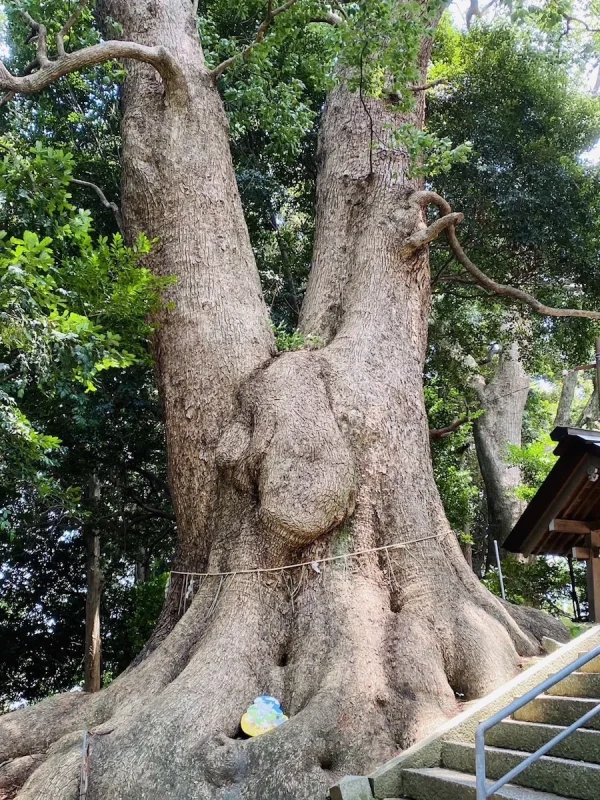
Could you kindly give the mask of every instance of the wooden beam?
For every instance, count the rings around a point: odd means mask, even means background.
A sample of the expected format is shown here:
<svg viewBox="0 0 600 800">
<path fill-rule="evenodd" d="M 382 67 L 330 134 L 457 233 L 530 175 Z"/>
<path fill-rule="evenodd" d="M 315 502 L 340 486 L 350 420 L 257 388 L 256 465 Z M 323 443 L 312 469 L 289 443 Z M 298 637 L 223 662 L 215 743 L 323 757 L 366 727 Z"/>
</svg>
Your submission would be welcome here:
<svg viewBox="0 0 600 800">
<path fill-rule="evenodd" d="M 575 520 L 557 519 L 552 519 L 549 525 L 549 531 L 554 532 L 576 534 L 580 533 L 585 534 L 590 533 L 592 529 L 589 523 Z"/>
<path fill-rule="evenodd" d="M 578 560 L 586 560 L 590 559 L 591 555 L 590 548 L 584 547 L 573 547 L 572 550 L 572 555 L 573 559 Z"/>
</svg>

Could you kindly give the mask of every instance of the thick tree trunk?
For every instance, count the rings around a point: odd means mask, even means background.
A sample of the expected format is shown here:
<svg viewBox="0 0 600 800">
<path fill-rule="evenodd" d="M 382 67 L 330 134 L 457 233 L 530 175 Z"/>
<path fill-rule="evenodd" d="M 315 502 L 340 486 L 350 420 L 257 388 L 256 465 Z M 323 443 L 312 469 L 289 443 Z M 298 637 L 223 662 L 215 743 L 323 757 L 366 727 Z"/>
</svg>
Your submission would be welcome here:
<svg viewBox="0 0 600 800">
<path fill-rule="evenodd" d="M 161 237 L 152 262 L 158 272 L 179 277 L 171 293 L 176 307 L 167 314 L 157 339 L 157 364 L 167 423 L 170 479 L 180 532 L 175 570 L 230 574 L 173 579 L 159 635 L 141 660 L 98 695 L 63 695 L 0 720 L 0 761 L 47 751 L 47 758 L 23 787 L 18 798 L 76 799 L 81 763 L 82 728 L 92 730 L 88 800 L 135 800 L 139 798 L 297 800 L 319 798 L 343 772 L 365 772 L 457 711 L 455 692 L 474 698 L 514 674 L 520 655 L 534 654 L 540 632 L 561 636 L 540 614 L 532 636 L 476 581 L 445 518 L 433 478 L 422 384 L 430 285 L 426 250 L 407 256 L 401 245 L 424 222 L 403 155 L 383 149 L 371 151 L 371 119 L 376 141 L 387 142 L 392 112 L 381 102 L 368 101 L 370 116 L 358 98 L 341 87 L 329 99 L 320 138 L 317 225 L 314 264 L 301 320 L 303 331 L 321 336 L 324 348 L 272 356 L 272 342 L 229 156 L 226 125 L 219 97 L 204 67 L 190 6 L 182 0 L 153 0 L 151 14 L 146 3 L 109 0 L 105 9 L 124 26 L 125 37 L 170 47 L 184 68 L 191 98 L 186 108 L 166 108 L 160 82 L 146 67 L 131 65 L 123 100 L 124 216 L 128 230 Z M 257 694 L 278 696 L 290 720 L 269 735 L 246 741 L 239 738 L 239 719 Z M 279 572 L 239 572 L 302 563 L 309 565 Z M 423 123 L 423 99 L 407 121 Z M 334 557 L 316 568 L 310 562 Z"/>
<path fill-rule="evenodd" d="M 86 547 L 86 563 L 87 583 L 86 606 L 84 673 L 84 691 L 89 692 L 98 692 L 101 687 L 101 644 L 100 611 L 102 588 L 102 573 L 100 561 L 100 532 L 97 526 L 97 522 L 93 518 L 85 524 L 84 535 Z M 100 498 L 100 483 L 97 476 L 93 475 L 89 482 L 88 510 L 92 515 L 97 512 L 98 503 Z"/>
<path fill-rule="evenodd" d="M 132 239 L 141 232 L 158 241 L 150 261 L 156 273 L 177 279 L 169 296 L 174 307 L 163 316 L 155 343 L 156 368 L 166 423 L 169 481 L 178 532 L 174 571 L 201 571 L 206 568 L 212 544 L 219 535 L 221 507 L 215 448 L 224 423 L 232 417 L 240 384 L 273 356 L 274 344 L 242 209 L 230 154 L 228 125 L 219 94 L 205 64 L 190 0 L 158 0 L 149 6 L 144 0 L 102 0 L 101 12 L 123 24 L 123 38 L 148 45 L 163 44 L 175 56 L 185 75 L 189 95 L 186 106 L 167 103 L 161 77 L 147 65 L 130 61 L 123 97 L 123 156 L 122 207 L 125 227 Z M 175 575 L 155 640 L 163 639 L 177 619 L 182 579 Z"/>
<path fill-rule="evenodd" d="M 485 487 L 488 512 L 488 551 L 496 539 L 501 546 L 522 512 L 525 504 L 516 497 L 516 489 L 523 482 L 519 467 L 510 464 L 508 449 L 509 445 L 521 446 L 523 415 L 529 390 L 529 379 L 520 361 L 518 345 L 515 341 L 500 357 L 497 370 L 492 380 L 485 384 L 482 378 L 476 386 L 483 414 L 474 422 L 474 435 L 479 464 Z"/>
</svg>

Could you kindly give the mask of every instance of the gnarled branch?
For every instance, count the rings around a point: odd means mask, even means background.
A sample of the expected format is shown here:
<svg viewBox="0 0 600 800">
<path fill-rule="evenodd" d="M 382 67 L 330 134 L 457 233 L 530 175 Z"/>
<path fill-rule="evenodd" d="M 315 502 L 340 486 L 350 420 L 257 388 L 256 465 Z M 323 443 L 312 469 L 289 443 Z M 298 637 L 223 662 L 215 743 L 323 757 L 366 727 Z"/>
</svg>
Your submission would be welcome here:
<svg viewBox="0 0 600 800">
<path fill-rule="evenodd" d="M 48 62 L 47 51 L 47 30 L 45 26 L 33 18 L 26 9 L 23 8 L 18 0 L 11 0 L 13 6 L 15 6 L 25 21 L 31 27 L 31 32 L 25 43 L 36 41 L 36 58 L 32 63 L 41 67 Z"/>
<path fill-rule="evenodd" d="M 496 282 L 479 269 L 468 257 L 463 250 L 457 238 L 455 228 L 455 220 L 451 220 L 445 228 L 448 241 L 451 249 L 456 259 L 466 270 L 480 287 L 497 295 L 506 297 L 526 303 L 535 311 L 543 315 L 557 317 L 573 317 L 593 319 L 600 319 L 600 312 L 582 309 L 556 308 L 545 305 L 532 295 L 520 289 Z M 439 209 L 442 215 L 441 219 L 453 213 L 451 207 L 447 201 L 437 193 L 430 191 L 418 191 L 413 194 L 410 199 L 411 204 L 424 208 L 430 204 L 435 204 Z"/>
<path fill-rule="evenodd" d="M 102 205 L 113 212 L 119 232 L 124 236 L 124 232 L 121 213 L 119 207 L 115 203 L 108 200 L 100 187 L 93 183 L 88 181 L 72 178 L 71 182 L 76 185 L 93 190 L 97 195 Z"/>
<path fill-rule="evenodd" d="M 440 78 L 429 82 L 422 85 L 416 85 L 408 87 L 410 91 L 414 92 L 418 92 L 425 91 L 429 89 L 433 88 L 439 85 L 448 84 L 450 81 L 446 78 Z"/>
<path fill-rule="evenodd" d="M 328 24 L 336 27 L 343 24 L 343 18 L 339 15 L 333 12 L 329 11 L 324 16 L 312 18 L 309 23 L 319 23 Z"/>
<path fill-rule="evenodd" d="M 469 417 L 466 415 L 455 420 L 447 426 L 437 429 L 429 429 L 429 437 L 431 441 L 438 440 L 454 433 L 464 425 L 469 422 Z"/>
<path fill-rule="evenodd" d="M 288 0 L 280 6 L 274 9 L 272 0 L 269 0 L 267 12 L 264 20 L 258 28 L 254 41 L 242 51 L 227 59 L 222 62 L 216 67 L 210 73 L 215 80 L 219 78 L 227 69 L 241 59 L 245 60 L 256 46 L 264 40 L 266 33 L 277 16 L 285 12 L 294 6 L 298 0 Z"/>
<path fill-rule="evenodd" d="M 120 60 L 129 59 L 141 61 L 152 65 L 163 78 L 167 92 L 180 98 L 187 97 L 186 83 L 180 67 L 167 49 L 161 46 L 149 47 L 132 42 L 112 40 L 61 56 L 53 61 L 48 60 L 40 66 L 38 61 L 38 70 L 30 74 L 18 77 L 11 74 L 4 64 L 0 61 L 0 90 L 17 93 L 32 94 L 41 91 L 65 75 L 112 60 Z"/>
<path fill-rule="evenodd" d="M 575 23 L 581 26 L 586 32 L 591 33 L 599 33 L 600 29 L 591 27 L 588 23 L 581 19 L 573 16 L 566 13 L 561 14 L 567 25 L 565 33 L 568 34 L 570 30 L 571 23 Z"/>
<path fill-rule="evenodd" d="M 53 61 L 47 57 L 47 34 L 46 27 L 37 21 L 15 0 L 13 2 L 32 29 L 32 34 L 27 41 L 36 40 L 36 57 L 28 66 L 22 76 L 12 75 L 5 65 L 0 61 L 0 90 L 8 93 L 3 102 L 10 98 L 13 93 L 33 94 L 43 90 L 65 75 L 112 60 L 120 60 L 130 59 L 148 63 L 157 70 L 164 82 L 167 95 L 178 102 L 184 102 L 187 98 L 187 86 L 182 70 L 170 52 L 162 46 L 149 47 L 132 42 L 112 40 L 95 45 L 70 53 L 64 52 L 64 38 L 77 22 L 88 0 L 82 0 L 77 8 L 57 35 L 58 56 Z"/>
<path fill-rule="evenodd" d="M 464 214 L 454 212 L 439 217 L 429 226 L 418 231 L 409 237 L 406 241 L 403 250 L 404 255 L 409 255 L 438 238 L 440 234 L 450 226 L 461 223 L 464 219 Z"/>
</svg>

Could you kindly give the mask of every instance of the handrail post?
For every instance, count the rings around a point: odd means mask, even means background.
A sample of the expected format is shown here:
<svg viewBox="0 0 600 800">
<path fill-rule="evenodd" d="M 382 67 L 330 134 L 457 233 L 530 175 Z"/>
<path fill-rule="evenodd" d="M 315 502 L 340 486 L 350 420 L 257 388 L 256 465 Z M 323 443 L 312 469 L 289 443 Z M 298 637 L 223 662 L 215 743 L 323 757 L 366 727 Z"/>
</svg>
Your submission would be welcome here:
<svg viewBox="0 0 600 800">
<path fill-rule="evenodd" d="M 487 800 L 486 768 L 485 745 L 485 727 L 481 724 L 477 727 L 476 734 L 476 800 Z"/>
</svg>

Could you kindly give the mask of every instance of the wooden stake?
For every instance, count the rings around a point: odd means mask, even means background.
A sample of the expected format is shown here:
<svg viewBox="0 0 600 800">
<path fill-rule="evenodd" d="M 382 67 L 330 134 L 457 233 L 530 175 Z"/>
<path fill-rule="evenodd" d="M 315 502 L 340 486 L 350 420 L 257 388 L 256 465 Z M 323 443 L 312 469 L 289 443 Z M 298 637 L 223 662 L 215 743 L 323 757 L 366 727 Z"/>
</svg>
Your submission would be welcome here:
<svg viewBox="0 0 600 800">
<path fill-rule="evenodd" d="M 100 533 L 97 523 L 97 519 L 93 519 L 84 525 L 84 534 L 87 556 L 87 583 L 84 672 L 84 688 L 86 692 L 98 692 L 101 687 L 101 643 L 100 620 L 100 606 L 102 587 L 102 575 L 100 563 Z M 87 504 L 92 515 L 97 514 L 100 497 L 100 483 L 96 475 L 92 475 L 89 481 Z"/>
</svg>

